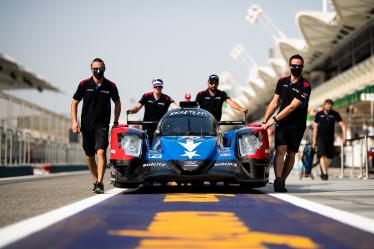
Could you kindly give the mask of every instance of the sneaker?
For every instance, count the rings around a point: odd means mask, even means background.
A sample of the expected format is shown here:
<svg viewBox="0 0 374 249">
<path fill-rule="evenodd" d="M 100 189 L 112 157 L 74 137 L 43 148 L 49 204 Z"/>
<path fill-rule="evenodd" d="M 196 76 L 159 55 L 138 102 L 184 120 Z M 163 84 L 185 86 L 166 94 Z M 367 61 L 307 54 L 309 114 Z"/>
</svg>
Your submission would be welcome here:
<svg viewBox="0 0 374 249">
<path fill-rule="evenodd" d="M 322 180 L 327 181 L 328 179 L 328 174 L 321 174 L 321 178 Z"/>
<path fill-rule="evenodd" d="M 103 194 L 104 192 L 104 186 L 102 182 L 98 182 L 96 183 L 96 187 L 94 191 L 94 192 L 98 194 Z"/>
<path fill-rule="evenodd" d="M 277 192 L 282 192 L 280 193 L 288 192 L 286 188 L 285 187 L 285 182 L 282 178 L 278 177 L 277 177 L 274 182 L 274 191 Z"/>
<path fill-rule="evenodd" d="M 97 188 L 97 181 L 93 183 L 93 187 L 92 192 L 95 192 Z"/>
</svg>

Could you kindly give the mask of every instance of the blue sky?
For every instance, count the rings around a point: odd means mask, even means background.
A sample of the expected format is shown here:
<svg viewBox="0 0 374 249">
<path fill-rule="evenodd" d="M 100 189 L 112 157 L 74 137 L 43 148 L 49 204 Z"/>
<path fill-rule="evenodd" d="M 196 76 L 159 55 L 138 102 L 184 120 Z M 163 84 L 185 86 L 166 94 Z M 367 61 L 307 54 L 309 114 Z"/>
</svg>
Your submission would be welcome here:
<svg viewBox="0 0 374 249">
<path fill-rule="evenodd" d="M 274 42 L 269 34 L 260 25 L 250 26 L 245 19 L 248 7 L 255 3 L 262 7 L 267 14 L 290 39 L 302 37 L 295 22 L 295 12 L 302 10 L 322 10 L 322 1 L 314 0 L 203 0 L 174 1 L 170 0 L 136 0 L 80 1 L 66 0 L 62 1 L 40 0 L 1 0 L 0 5 L 0 28 L 2 32 L 0 43 L 0 51 L 12 57 L 17 61 L 39 74 L 62 90 L 62 94 L 32 91 L 19 91 L 11 93 L 60 113 L 69 113 L 71 98 L 80 80 L 90 76 L 89 66 L 93 57 L 101 57 L 107 64 L 106 77 L 117 83 L 124 109 L 130 106 L 132 101 L 138 101 L 142 93 L 151 91 L 151 80 L 156 77 L 162 78 L 165 83 L 164 91 L 178 101 L 183 98 L 185 92 L 190 92 L 194 96 L 200 90 L 205 89 L 208 76 L 213 73 L 220 73 L 224 70 L 231 72 L 237 84 L 245 86 L 248 69 L 241 63 L 232 59 L 229 54 L 234 45 L 239 42 L 246 46 L 259 65 L 266 65 L 269 49 L 274 46 Z"/>
</svg>

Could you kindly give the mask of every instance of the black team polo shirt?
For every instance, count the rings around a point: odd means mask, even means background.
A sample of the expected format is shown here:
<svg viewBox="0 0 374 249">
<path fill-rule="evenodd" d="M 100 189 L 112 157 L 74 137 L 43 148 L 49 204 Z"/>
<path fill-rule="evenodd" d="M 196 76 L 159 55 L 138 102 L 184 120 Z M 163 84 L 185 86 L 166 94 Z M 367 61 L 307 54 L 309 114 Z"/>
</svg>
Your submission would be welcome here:
<svg viewBox="0 0 374 249">
<path fill-rule="evenodd" d="M 81 118 L 81 126 L 82 132 L 86 132 L 95 131 L 101 128 L 108 128 L 110 123 L 111 109 L 111 99 L 115 102 L 120 99 L 116 85 L 104 77 L 103 82 L 100 87 L 94 82 L 92 77 L 85 80 L 81 81 L 78 87 L 76 92 L 72 98 L 80 102 L 83 98 L 83 104 Z"/>
<path fill-rule="evenodd" d="M 310 83 L 301 77 L 297 83 L 291 84 L 291 76 L 287 76 L 278 80 L 276 88 L 275 93 L 279 95 L 281 99 L 280 108 L 278 113 L 280 112 L 289 105 L 290 105 L 294 98 L 295 98 L 303 102 L 297 109 L 292 112 L 285 118 L 279 121 L 279 126 L 282 127 L 294 128 L 305 129 L 307 116 L 309 97 L 310 97 L 311 89 Z"/>
<path fill-rule="evenodd" d="M 208 88 L 206 90 L 199 92 L 196 97 L 196 102 L 199 104 L 200 108 L 204 109 L 208 111 L 215 117 L 217 121 L 221 121 L 222 112 L 222 108 L 223 104 L 226 100 L 230 98 L 225 91 L 222 91 L 217 89 L 215 94 L 213 97 L 210 93 Z"/>
</svg>

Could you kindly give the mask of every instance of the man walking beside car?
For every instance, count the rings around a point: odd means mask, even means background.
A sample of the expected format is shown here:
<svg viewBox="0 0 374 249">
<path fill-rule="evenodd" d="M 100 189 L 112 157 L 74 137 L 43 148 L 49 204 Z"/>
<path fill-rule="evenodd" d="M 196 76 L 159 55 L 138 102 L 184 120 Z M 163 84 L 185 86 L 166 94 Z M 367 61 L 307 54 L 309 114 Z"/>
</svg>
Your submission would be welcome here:
<svg viewBox="0 0 374 249">
<path fill-rule="evenodd" d="M 273 125 L 276 125 L 275 132 L 275 148 L 276 152 L 275 156 L 274 165 L 275 176 L 274 187 L 274 192 L 287 192 L 285 182 L 293 167 L 296 153 L 298 152 L 300 143 L 302 139 L 306 126 L 308 103 L 311 91 L 310 83 L 303 78 L 301 74 L 302 73 L 304 61 L 301 55 L 292 55 L 289 60 L 289 68 L 292 75 L 279 79 L 277 83 L 274 96 L 266 110 L 266 112 L 261 126 L 266 129 Z M 278 114 L 270 118 L 278 107 L 280 106 Z"/>
<path fill-rule="evenodd" d="M 106 166 L 106 151 L 108 144 L 108 134 L 111 112 L 111 100 L 115 103 L 114 114 L 114 118 L 113 127 L 117 126 L 121 110 L 121 104 L 120 99 L 116 85 L 104 77 L 105 67 L 103 60 L 99 58 L 95 58 L 91 64 L 91 71 L 93 75 L 88 79 L 81 81 L 73 97 L 71 105 L 72 127 L 73 133 L 77 133 L 82 132 L 83 146 L 86 156 L 86 161 L 94 182 L 92 191 L 99 194 L 104 192 L 103 180 Z M 83 98 L 83 104 L 81 116 L 81 127 L 77 119 L 77 113 L 78 105 Z M 97 164 L 95 158 L 95 154 L 97 154 Z"/>
</svg>

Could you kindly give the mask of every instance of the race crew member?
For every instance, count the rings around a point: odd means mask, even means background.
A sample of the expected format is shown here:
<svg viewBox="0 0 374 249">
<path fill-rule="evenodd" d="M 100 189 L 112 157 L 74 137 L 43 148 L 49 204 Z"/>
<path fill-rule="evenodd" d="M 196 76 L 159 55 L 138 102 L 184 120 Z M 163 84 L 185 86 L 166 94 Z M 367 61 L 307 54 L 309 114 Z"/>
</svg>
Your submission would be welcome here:
<svg viewBox="0 0 374 249">
<path fill-rule="evenodd" d="M 274 170 L 276 178 L 274 182 L 274 192 L 287 192 L 285 185 L 285 181 L 292 169 L 295 161 L 295 156 L 298 151 L 300 143 L 306 128 L 306 122 L 309 98 L 311 91 L 310 83 L 303 78 L 301 74 L 303 69 L 304 59 L 299 55 L 292 55 L 289 60 L 289 68 L 292 75 L 279 79 L 277 83 L 274 96 L 266 110 L 262 124 L 262 128 L 266 129 L 273 125 L 276 125 L 275 132 L 275 149 L 276 149 Z M 271 117 L 280 104 L 279 113 L 272 118 Z"/>
<path fill-rule="evenodd" d="M 248 113 L 248 109 L 241 106 L 229 97 L 226 92 L 218 89 L 219 82 L 219 78 L 216 74 L 209 75 L 208 84 L 208 88 L 198 93 L 196 97 L 196 102 L 199 104 L 200 108 L 204 109 L 208 111 L 215 117 L 217 121 L 221 121 L 223 103 L 225 102 L 230 105 L 234 109 L 240 111 L 245 117 Z"/>
<path fill-rule="evenodd" d="M 132 108 L 127 110 L 127 114 L 136 113 L 144 106 L 145 108 L 143 121 L 158 121 L 165 115 L 168 110 L 170 105 L 173 108 L 178 108 L 179 106 L 172 98 L 162 92 L 163 86 L 163 80 L 159 79 L 152 80 L 152 85 L 153 89 L 152 92 L 146 93 L 142 96 L 139 102 Z M 155 131 L 157 127 L 157 124 L 148 124 L 143 126 L 143 130 L 146 130 L 149 138 L 150 143 L 151 143 Z"/>
<path fill-rule="evenodd" d="M 313 148 L 317 148 L 317 156 L 320 158 L 321 174 L 320 176 L 322 180 L 328 180 L 328 168 L 331 161 L 335 154 L 334 145 L 335 123 L 338 123 L 342 130 L 343 144 L 345 144 L 346 140 L 346 134 L 347 130 L 346 126 L 341 117 L 339 113 L 333 110 L 333 104 L 334 102 L 330 99 L 326 99 L 324 103 L 323 110 L 317 112 L 315 116 L 315 120 L 313 128 Z"/>
<path fill-rule="evenodd" d="M 86 156 L 86 161 L 93 179 L 95 182 L 92 191 L 99 194 L 104 192 L 103 177 L 104 177 L 106 161 L 106 151 L 108 144 L 108 133 L 111 114 L 111 100 L 115 103 L 114 114 L 114 119 L 113 126 L 117 126 L 121 110 L 121 104 L 120 99 L 116 85 L 104 77 L 105 67 L 103 60 L 99 58 L 95 58 L 91 64 L 91 69 L 93 76 L 85 80 L 81 81 L 73 97 L 71 105 L 72 127 L 73 133 L 77 133 L 82 132 L 83 146 Z M 81 127 L 77 120 L 77 111 L 78 105 L 83 98 L 83 104 L 81 116 Z M 98 159 L 96 164 L 95 157 L 96 152 Z"/>
</svg>

